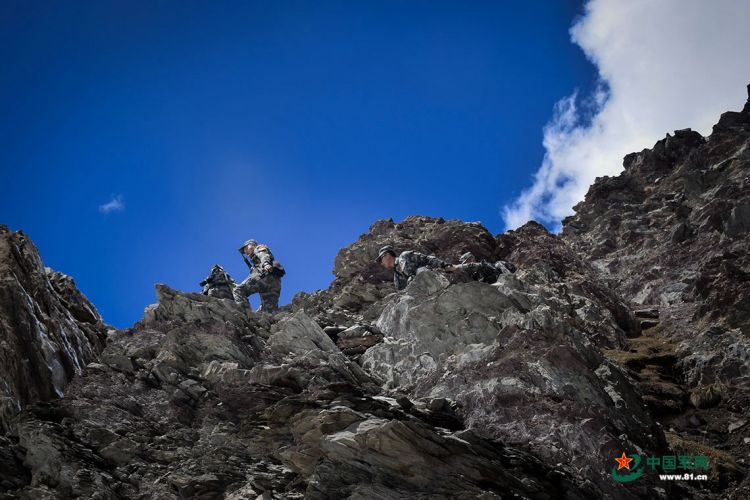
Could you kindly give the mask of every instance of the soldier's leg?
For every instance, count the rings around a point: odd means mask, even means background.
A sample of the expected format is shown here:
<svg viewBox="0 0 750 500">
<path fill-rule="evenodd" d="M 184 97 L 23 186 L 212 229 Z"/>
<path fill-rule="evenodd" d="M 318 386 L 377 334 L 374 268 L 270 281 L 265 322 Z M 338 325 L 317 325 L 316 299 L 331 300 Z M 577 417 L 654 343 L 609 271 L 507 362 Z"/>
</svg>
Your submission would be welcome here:
<svg viewBox="0 0 750 500">
<path fill-rule="evenodd" d="M 268 276 L 265 283 L 266 285 L 265 289 L 259 292 L 261 303 L 260 311 L 270 313 L 274 313 L 278 308 L 278 303 L 281 291 L 281 279 L 274 276 Z"/>
<path fill-rule="evenodd" d="M 252 294 L 260 292 L 262 287 L 259 279 L 255 276 L 249 275 L 243 282 L 236 286 L 233 292 L 233 297 L 235 302 L 240 304 L 247 303 L 247 297 Z"/>
</svg>

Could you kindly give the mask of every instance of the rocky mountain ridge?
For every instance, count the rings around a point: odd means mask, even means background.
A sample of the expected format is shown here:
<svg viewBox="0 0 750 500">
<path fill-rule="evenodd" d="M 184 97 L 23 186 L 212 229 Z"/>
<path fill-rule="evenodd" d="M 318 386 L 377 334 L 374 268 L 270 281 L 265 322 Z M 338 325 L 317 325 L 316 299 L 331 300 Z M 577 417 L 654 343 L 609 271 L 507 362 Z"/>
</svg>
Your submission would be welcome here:
<svg viewBox="0 0 750 500">
<path fill-rule="evenodd" d="M 91 362 L 103 348 L 107 328 L 96 309 L 76 287 L 72 278 L 45 267 L 36 248 L 23 232 L 12 232 L 5 226 L 0 225 L 0 340 L 0 379 L 3 383 L 0 391 L 0 430 L 7 430 L 12 416 L 30 403 L 54 399 L 62 396 L 66 385 L 77 374 L 82 374 L 87 363 Z"/>
<path fill-rule="evenodd" d="M 558 236 L 534 222 L 495 237 L 479 224 L 417 216 L 399 222 L 379 221 L 336 256 L 331 287 L 311 294 L 300 293 L 273 318 L 226 300 L 156 285 L 157 301 L 132 328 L 110 333 L 102 351 L 105 324 L 69 278 L 46 270 L 26 235 L 2 229 L 3 334 L 24 338 L 34 349 L 34 359 L 17 345 L 2 351 L 10 366 L 36 366 L 40 389 L 23 396 L 26 407 L 5 412 L 6 435 L 0 439 L 0 498 L 259 498 L 443 499 L 466 498 L 747 498 L 750 490 L 743 460 L 748 456 L 748 309 L 750 166 L 750 103 L 741 112 L 724 114 L 708 138 L 683 130 L 625 159 L 625 171 L 618 177 L 598 179 Z M 402 291 L 395 291 L 390 274 L 373 261 L 384 244 L 434 254 L 452 263 L 467 250 L 481 259 L 510 261 L 519 269 L 489 285 L 458 274 L 424 270 Z M 710 480 L 703 483 L 661 481 L 652 473 L 626 484 L 614 481 L 611 470 L 621 452 L 643 456 L 706 455 L 711 459 Z M 2 378 L 22 387 L 23 372 L 5 371 Z M 58 350 L 46 348 L 45 335 L 58 342 Z M 53 360 L 68 368 L 60 379 Z M 57 395 L 78 368 L 61 400 Z"/>
<path fill-rule="evenodd" d="M 687 439 L 726 452 L 720 459 L 727 470 L 745 468 L 750 452 L 750 308 L 750 99 L 741 112 L 724 112 L 708 138 L 688 129 L 669 134 L 652 148 L 624 157 L 624 170 L 619 176 L 596 179 L 584 200 L 575 207 L 576 214 L 564 220 L 562 238 L 577 254 L 589 256 L 590 262 L 632 308 L 651 312 L 649 320 L 658 333 L 639 341 L 647 350 L 614 357 L 630 365 L 629 370 L 656 404 L 653 410 L 663 413 L 662 423 L 673 431 L 669 440 L 677 447 Z"/>
</svg>

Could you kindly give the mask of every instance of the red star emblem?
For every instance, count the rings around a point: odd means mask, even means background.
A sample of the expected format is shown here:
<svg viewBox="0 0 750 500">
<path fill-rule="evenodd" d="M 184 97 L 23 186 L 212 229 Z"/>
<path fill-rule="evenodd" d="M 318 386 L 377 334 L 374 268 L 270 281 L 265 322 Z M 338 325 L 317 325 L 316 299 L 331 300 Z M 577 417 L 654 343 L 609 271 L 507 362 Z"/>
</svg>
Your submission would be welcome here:
<svg viewBox="0 0 750 500">
<path fill-rule="evenodd" d="M 619 458 L 615 458 L 614 460 L 618 463 L 618 467 L 617 469 L 618 471 L 624 468 L 630 470 L 630 465 L 629 467 L 630 462 L 634 460 L 635 459 L 627 457 L 625 453 L 623 452 L 621 457 Z"/>
</svg>

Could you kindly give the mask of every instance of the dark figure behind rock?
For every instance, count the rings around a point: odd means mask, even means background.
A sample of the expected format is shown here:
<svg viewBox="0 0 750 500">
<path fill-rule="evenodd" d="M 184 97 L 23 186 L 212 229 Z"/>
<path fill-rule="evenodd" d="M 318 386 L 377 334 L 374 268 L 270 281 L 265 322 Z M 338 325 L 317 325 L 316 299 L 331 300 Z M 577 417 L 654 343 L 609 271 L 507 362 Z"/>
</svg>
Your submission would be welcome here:
<svg viewBox="0 0 750 500">
<path fill-rule="evenodd" d="M 199 285 L 203 287 L 202 293 L 211 297 L 226 299 L 233 299 L 233 289 L 237 286 L 235 282 L 225 270 L 219 265 L 214 265 L 210 273 Z"/>
</svg>

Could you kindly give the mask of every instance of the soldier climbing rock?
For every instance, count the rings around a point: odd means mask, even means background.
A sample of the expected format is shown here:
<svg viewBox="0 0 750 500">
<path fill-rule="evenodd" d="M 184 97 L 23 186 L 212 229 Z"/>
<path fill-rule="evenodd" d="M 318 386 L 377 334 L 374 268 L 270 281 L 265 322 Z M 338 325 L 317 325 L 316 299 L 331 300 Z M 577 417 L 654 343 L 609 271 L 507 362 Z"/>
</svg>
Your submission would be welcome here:
<svg viewBox="0 0 750 500">
<path fill-rule="evenodd" d="M 427 255 L 414 251 L 404 251 L 397 257 L 394 249 L 390 246 L 384 246 L 380 250 L 376 261 L 388 269 L 393 269 L 394 275 L 394 284 L 398 290 L 405 288 L 409 282 L 411 282 L 420 268 L 437 269 L 452 271 L 455 267 L 432 255 Z"/>
<path fill-rule="evenodd" d="M 477 262 L 476 257 L 470 252 L 465 252 L 459 259 L 460 264 L 454 268 L 457 273 L 465 273 L 470 279 L 487 283 L 495 283 L 501 274 L 507 274 L 515 272 L 515 265 L 504 261 L 498 261 L 492 264 L 484 260 Z"/>
<path fill-rule="evenodd" d="M 259 293 L 261 304 L 259 311 L 274 313 L 278 308 L 278 303 L 281 291 L 281 278 L 285 275 L 285 271 L 279 262 L 275 260 L 270 250 L 266 245 L 259 244 L 252 239 L 245 242 L 239 250 L 251 271 L 249 276 L 233 290 L 233 296 L 236 303 L 246 303 L 248 295 Z"/>
<path fill-rule="evenodd" d="M 235 282 L 223 268 L 219 265 L 214 265 L 208 277 L 199 283 L 203 288 L 202 293 L 211 297 L 226 299 L 233 299 L 233 291 L 236 286 Z"/>
</svg>

